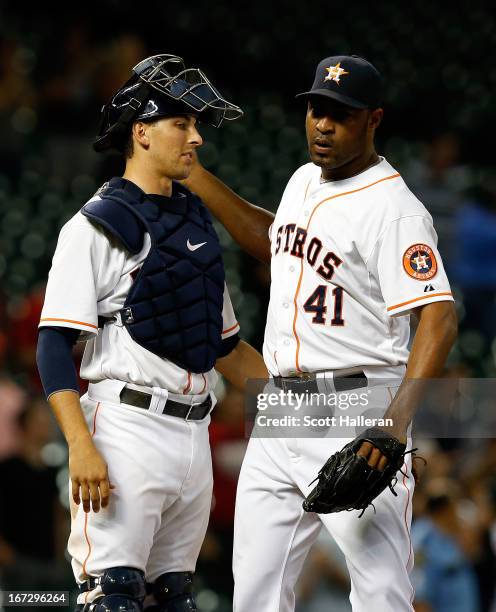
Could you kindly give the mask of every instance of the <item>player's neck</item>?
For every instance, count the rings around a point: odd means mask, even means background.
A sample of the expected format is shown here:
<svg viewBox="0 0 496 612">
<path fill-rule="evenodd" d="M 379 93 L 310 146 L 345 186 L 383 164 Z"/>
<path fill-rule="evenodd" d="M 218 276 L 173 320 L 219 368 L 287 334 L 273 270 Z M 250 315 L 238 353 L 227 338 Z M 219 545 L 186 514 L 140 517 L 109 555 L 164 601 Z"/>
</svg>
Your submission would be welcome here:
<svg viewBox="0 0 496 612">
<path fill-rule="evenodd" d="M 132 182 L 140 188 L 145 194 L 155 194 L 170 197 L 172 193 L 172 181 L 169 177 L 161 176 L 149 171 L 138 168 L 128 162 L 124 173 L 123 178 Z"/>
<path fill-rule="evenodd" d="M 380 161 L 379 157 L 375 150 L 369 151 L 338 168 L 322 168 L 321 176 L 323 181 L 336 181 L 351 178 L 363 172 Z"/>
</svg>

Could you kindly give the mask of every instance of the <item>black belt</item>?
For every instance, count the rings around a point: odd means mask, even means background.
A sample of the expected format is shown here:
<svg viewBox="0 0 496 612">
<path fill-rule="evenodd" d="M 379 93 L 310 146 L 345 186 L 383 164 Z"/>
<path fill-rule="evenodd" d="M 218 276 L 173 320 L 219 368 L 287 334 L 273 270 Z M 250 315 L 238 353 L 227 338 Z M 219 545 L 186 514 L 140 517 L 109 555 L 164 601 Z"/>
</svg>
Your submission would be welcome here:
<svg viewBox="0 0 496 612">
<path fill-rule="evenodd" d="M 303 375 L 292 377 L 274 377 L 274 382 L 277 387 L 283 389 L 286 393 L 289 389 L 295 393 L 317 393 L 321 392 L 318 387 L 317 382 L 317 378 L 315 373 L 304 373 Z M 360 370 L 352 373 L 342 374 L 338 372 L 334 372 L 333 381 L 334 388 L 336 392 L 341 392 L 366 387 L 369 383 L 364 371 Z"/>
<path fill-rule="evenodd" d="M 212 401 L 210 395 L 200 404 L 185 404 L 171 400 L 167 400 L 161 412 L 161 413 L 189 420 L 203 420 L 209 413 L 212 405 Z M 148 393 L 139 391 L 124 387 L 120 394 L 120 398 L 121 402 L 137 407 L 149 410 L 152 398 L 152 395 Z"/>
</svg>

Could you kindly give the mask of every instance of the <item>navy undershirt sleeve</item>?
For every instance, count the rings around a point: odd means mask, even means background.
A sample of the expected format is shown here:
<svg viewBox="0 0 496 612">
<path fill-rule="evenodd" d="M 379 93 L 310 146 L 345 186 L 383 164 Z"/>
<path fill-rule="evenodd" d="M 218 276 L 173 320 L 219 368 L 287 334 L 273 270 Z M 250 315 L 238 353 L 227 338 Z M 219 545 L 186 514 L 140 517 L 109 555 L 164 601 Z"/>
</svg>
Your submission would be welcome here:
<svg viewBox="0 0 496 612">
<path fill-rule="evenodd" d="M 217 358 L 221 358 L 226 356 L 236 347 L 240 340 L 240 335 L 237 333 L 221 341 L 221 346 L 220 350 Z"/>
<path fill-rule="evenodd" d="M 79 329 L 60 327 L 42 327 L 39 332 L 36 357 L 39 374 L 47 399 L 56 391 L 73 390 L 79 393 L 79 388 L 76 369 L 72 356 L 72 348 L 76 342 L 80 333 Z"/>
</svg>

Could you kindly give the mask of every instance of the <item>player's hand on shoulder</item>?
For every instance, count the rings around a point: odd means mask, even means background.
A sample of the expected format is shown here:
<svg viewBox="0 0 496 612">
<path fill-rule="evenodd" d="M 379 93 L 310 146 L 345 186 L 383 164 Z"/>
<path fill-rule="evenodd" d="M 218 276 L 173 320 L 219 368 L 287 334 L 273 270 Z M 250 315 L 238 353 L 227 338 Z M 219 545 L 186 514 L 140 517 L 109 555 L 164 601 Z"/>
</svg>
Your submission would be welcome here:
<svg viewBox="0 0 496 612">
<path fill-rule="evenodd" d="M 108 506 L 111 486 L 109 481 L 107 464 L 91 439 L 72 444 L 69 450 L 69 469 L 72 487 L 72 497 L 77 506 L 82 502 L 84 512 L 89 512 L 91 507 L 94 512 L 98 512 L 100 507 L 104 508 Z"/>
<path fill-rule="evenodd" d="M 195 179 L 197 179 L 204 169 L 199 159 L 197 151 L 194 150 L 191 152 L 192 156 L 192 161 L 190 167 L 190 172 L 187 178 L 179 181 L 189 189 L 195 191 L 194 187 L 196 183 L 195 184 Z"/>
</svg>

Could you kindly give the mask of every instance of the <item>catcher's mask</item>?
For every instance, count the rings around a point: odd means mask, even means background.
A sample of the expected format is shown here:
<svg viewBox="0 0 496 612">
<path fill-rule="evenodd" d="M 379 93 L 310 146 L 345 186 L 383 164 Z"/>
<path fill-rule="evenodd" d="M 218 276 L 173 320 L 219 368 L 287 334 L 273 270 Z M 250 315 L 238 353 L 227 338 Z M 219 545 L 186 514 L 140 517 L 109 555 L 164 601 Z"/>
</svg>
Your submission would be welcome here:
<svg viewBox="0 0 496 612">
<path fill-rule="evenodd" d="M 199 68 L 186 68 L 183 59 L 173 55 L 161 54 L 145 58 L 133 68 L 133 75 L 103 108 L 98 134 L 93 145 L 94 150 L 98 152 L 113 148 L 122 152 L 134 121 L 155 119 L 160 117 L 190 114 L 197 116 L 198 120 L 219 127 L 226 120 L 235 120 L 244 114 L 241 109 L 223 98 Z"/>
</svg>

